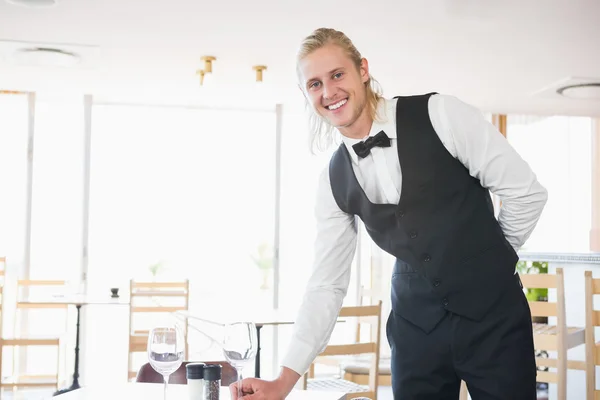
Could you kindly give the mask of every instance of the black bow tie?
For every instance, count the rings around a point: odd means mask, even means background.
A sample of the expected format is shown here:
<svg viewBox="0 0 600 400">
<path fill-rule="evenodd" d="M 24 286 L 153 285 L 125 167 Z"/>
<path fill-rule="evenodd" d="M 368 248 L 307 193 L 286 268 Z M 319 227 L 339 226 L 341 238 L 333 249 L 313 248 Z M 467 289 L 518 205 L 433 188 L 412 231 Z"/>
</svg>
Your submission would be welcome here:
<svg viewBox="0 0 600 400">
<path fill-rule="evenodd" d="M 391 147 L 391 142 L 389 138 L 384 131 L 380 131 L 379 133 L 374 136 L 368 138 L 363 142 L 356 143 L 352 146 L 357 155 L 362 158 L 366 157 L 370 152 L 372 148 L 376 146 L 381 147 Z"/>
</svg>

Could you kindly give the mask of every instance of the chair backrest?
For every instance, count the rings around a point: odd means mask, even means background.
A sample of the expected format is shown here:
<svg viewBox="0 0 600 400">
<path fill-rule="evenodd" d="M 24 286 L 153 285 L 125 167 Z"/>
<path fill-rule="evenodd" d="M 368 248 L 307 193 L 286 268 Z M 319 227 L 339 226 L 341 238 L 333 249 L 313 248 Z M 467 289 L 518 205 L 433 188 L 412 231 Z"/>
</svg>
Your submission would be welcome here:
<svg viewBox="0 0 600 400">
<path fill-rule="evenodd" d="M 17 308 L 24 309 L 33 309 L 37 308 L 54 309 L 64 309 L 69 306 L 66 304 L 55 304 L 42 302 L 36 303 L 32 300 L 43 299 L 49 296 L 59 294 L 66 294 L 66 282 L 63 280 L 38 280 L 24 279 L 17 281 Z"/>
<path fill-rule="evenodd" d="M 381 319 L 382 302 L 378 301 L 373 305 L 351 306 L 341 308 L 339 317 L 345 321 L 349 319 L 356 318 L 362 323 L 367 323 L 372 325 L 374 334 L 370 338 L 368 342 L 358 342 L 343 344 L 328 344 L 315 361 L 317 364 L 323 357 L 336 356 L 371 355 L 371 365 L 369 369 L 368 390 L 359 394 L 362 396 L 369 397 L 376 399 L 377 395 L 380 353 Z"/>
<path fill-rule="evenodd" d="M 557 298 L 555 302 L 545 301 L 529 300 L 529 304 L 532 317 L 557 317 L 557 326 L 564 324 L 566 316 L 565 307 L 564 280 L 563 269 L 558 267 L 555 274 L 521 274 L 520 277 L 523 287 L 531 289 L 535 288 L 550 289 L 556 289 L 556 294 Z"/>
<path fill-rule="evenodd" d="M 523 274 L 519 276 L 524 287 L 530 289 L 556 289 L 556 301 L 544 301 L 532 300 L 528 301 L 532 317 L 556 317 L 556 325 L 534 324 L 533 330 L 534 338 L 534 346 L 536 350 L 556 351 L 558 356 L 554 359 L 547 357 L 536 356 L 536 364 L 540 367 L 553 367 L 566 372 L 568 365 L 567 354 L 568 350 L 564 282 L 563 268 L 556 268 L 556 273 L 540 274 Z M 538 382 L 547 382 L 558 383 L 561 389 L 566 387 L 565 377 L 562 373 L 537 370 L 537 378 Z"/>
<path fill-rule="evenodd" d="M 367 305 L 376 304 L 374 297 L 375 292 L 372 289 L 361 286 L 359 290 L 359 296 L 358 305 L 361 306 Z M 355 339 L 356 343 L 360 343 L 362 336 L 362 330 L 364 319 L 357 318 L 356 322 L 356 334 Z M 371 329 L 369 332 L 369 341 L 375 333 L 373 328 L 375 328 L 374 324 L 371 324 Z"/>
<path fill-rule="evenodd" d="M 129 331 L 129 346 L 128 379 L 135 378 L 137 374 L 133 358 L 135 353 L 145 353 L 147 350 L 147 342 L 151 321 L 155 317 L 180 311 L 187 311 L 189 304 L 189 280 L 173 282 L 146 282 L 130 280 Z M 186 342 L 184 358 L 188 358 L 188 329 L 187 322 L 182 325 L 185 344 Z M 141 324 L 141 319 L 146 319 L 146 324 Z"/>
<path fill-rule="evenodd" d="M 53 303 L 47 300 L 53 300 L 53 296 L 67 294 L 67 283 L 63 280 L 44 280 L 18 279 L 16 287 L 16 298 L 13 322 L 11 335 L 18 339 L 23 335 L 32 336 L 47 335 L 51 336 L 64 334 L 68 329 L 68 304 Z M 42 321 L 52 321 L 49 323 Z M 25 332 L 21 331 L 25 328 Z"/>
<path fill-rule="evenodd" d="M 202 362 L 206 364 L 219 364 L 222 368 L 221 386 L 228 386 L 237 381 L 237 373 L 234 367 L 226 361 L 211 361 L 207 362 L 201 361 L 184 361 L 182 364 L 174 373 L 170 375 L 169 382 L 171 384 L 187 384 L 186 369 L 186 364 L 193 362 Z M 154 370 L 154 368 L 149 363 L 145 363 L 139 370 L 136 377 L 136 382 L 151 383 L 163 383 L 163 376 Z"/>
<path fill-rule="evenodd" d="M 600 398 L 600 390 L 596 390 L 596 365 L 600 365 L 600 344 L 596 342 L 595 335 L 595 327 L 600 325 L 600 312 L 594 308 L 594 295 L 600 295 L 600 279 L 592 277 L 592 271 L 585 271 L 585 309 L 586 313 L 585 336 L 586 358 L 586 390 L 588 399 Z"/>
<path fill-rule="evenodd" d="M 68 294 L 66 282 L 62 280 L 40 280 L 22 279 L 16 281 L 16 298 L 12 326 L 11 339 L 4 339 L 4 333 L 0 327 L 3 340 L 0 340 L 0 354 L 2 354 L 5 346 L 13 348 L 10 358 L 12 362 L 12 372 L 15 383 L 0 383 L 0 386 L 17 388 L 22 387 L 58 387 L 61 367 L 61 359 L 60 354 L 61 348 L 59 336 L 68 331 L 68 321 L 67 314 L 68 304 L 59 302 L 54 303 L 56 296 Z M 39 375 L 39 374 L 22 376 L 18 374 L 20 362 L 28 363 L 27 358 L 22 359 L 22 349 L 35 346 L 53 346 L 56 350 L 56 359 L 57 367 L 55 373 Z M 5 298 L 6 293 L 2 286 L 2 318 L 3 320 L 8 303 Z M 49 365 L 49 359 L 44 358 L 44 365 Z M 53 310 L 57 310 L 57 315 L 52 315 Z M 0 361 L 0 371 L 3 365 Z"/>
</svg>

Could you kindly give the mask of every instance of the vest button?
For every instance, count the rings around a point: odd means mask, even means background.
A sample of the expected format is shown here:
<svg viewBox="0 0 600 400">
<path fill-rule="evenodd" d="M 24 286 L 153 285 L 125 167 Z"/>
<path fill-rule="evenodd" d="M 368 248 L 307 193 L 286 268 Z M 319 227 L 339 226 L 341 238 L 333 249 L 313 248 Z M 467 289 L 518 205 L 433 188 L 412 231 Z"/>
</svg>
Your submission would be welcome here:
<svg viewBox="0 0 600 400">
<path fill-rule="evenodd" d="M 405 213 L 403 210 L 397 210 L 396 214 L 398 219 L 400 219 L 404 217 Z"/>
<path fill-rule="evenodd" d="M 447 298 L 444 298 L 442 301 L 443 306 L 446 307 L 448 306 L 449 302 Z"/>
<path fill-rule="evenodd" d="M 423 256 L 423 260 L 424 262 L 428 262 L 431 261 L 431 256 L 428 254 L 424 254 Z"/>
<path fill-rule="evenodd" d="M 442 282 L 438 279 L 435 279 L 433 283 L 433 284 L 435 287 L 439 287 L 441 283 Z"/>
<path fill-rule="evenodd" d="M 414 239 L 415 238 L 418 236 L 417 233 L 417 231 L 415 230 L 411 230 L 409 234 L 410 238 Z"/>
</svg>

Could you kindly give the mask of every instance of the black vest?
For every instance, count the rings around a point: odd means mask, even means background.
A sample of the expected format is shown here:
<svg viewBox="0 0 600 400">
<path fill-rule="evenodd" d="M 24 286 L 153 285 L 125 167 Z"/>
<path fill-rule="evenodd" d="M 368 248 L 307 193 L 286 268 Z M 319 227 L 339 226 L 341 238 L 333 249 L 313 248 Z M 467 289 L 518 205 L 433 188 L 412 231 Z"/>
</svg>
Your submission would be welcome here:
<svg viewBox="0 0 600 400">
<path fill-rule="evenodd" d="M 334 198 L 341 210 L 359 217 L 363 221 L 370 236 L 379 247 L 397 258 L 392 279 L 392 310 L 427 332 L 431 331 L 448 311 L 479 321 L 496 301 L 508 284 L 515 284 L 515 265 L 518 260 L 517 254 L 507 241 L 494 215 L 493 205 L 489 191 L 481 186 L 479 180 L 470 176 L 468 169 L 448 152 L 432 127 L 428 111 L 430 94 L 398 98 L 396 111 L 397 145 L 402 175 L 402 186 L 399 204 L 375 204 L 370 202 L 356 179 L 346 145 L 342 143 L 332 156 L 329 167 L 331 186 Z"/>
</svg>

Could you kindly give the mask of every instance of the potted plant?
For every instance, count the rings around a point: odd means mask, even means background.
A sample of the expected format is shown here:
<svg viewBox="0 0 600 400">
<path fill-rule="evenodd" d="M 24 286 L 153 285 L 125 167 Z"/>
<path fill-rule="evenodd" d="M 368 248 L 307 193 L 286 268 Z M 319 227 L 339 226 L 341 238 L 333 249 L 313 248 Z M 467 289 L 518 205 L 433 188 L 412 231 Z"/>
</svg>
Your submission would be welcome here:
<svg viewBox="0 0 600 400">
<path fill-rule="evenodd" d="M 522 260 L 517 263 L 517 272 L 520 274 L 548 274 L 548 262 L 532 261 L 522 261 Z M 537 301 L 548 302 L 548 288 L 525 288 L 525 295 L 529 301 Z M 547 324 L 548 322 L 548 317 L 532 317 L 532 322 Z"/>
<path fill-rule="evenodd" d="M 520 274 L 548 274 L 548 262 L 530 261 L 522 261 L 522 260 L 517 263 L 517 272 Z M 525 288 L 525 292 L 526 296 L 529 301 L 548 301 L 548 288 Z"/>
<path fill-rule="evenodd" d="M 253 255 L 252 258 L 255 264 L 262 273 L 262 280 L 261 289 L 265 290 L 270 288 L 270 274 L 273 267 L 273 251 L 270 245 L 266 242 L 262 242 L 257 248 L 256 255 Z"/>
<path fill-rule="evenodd" d="M 152 276 L 152 282 L 156 281 L 157 275 L 158 275 L 163 272 L 166 268 L 163 262 L 164 261 L 160 261 L 150 265 L 148 268 Z"/>
</svg>

